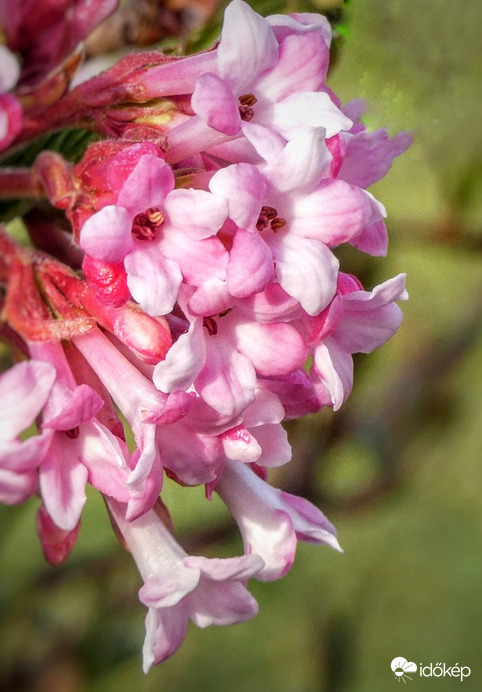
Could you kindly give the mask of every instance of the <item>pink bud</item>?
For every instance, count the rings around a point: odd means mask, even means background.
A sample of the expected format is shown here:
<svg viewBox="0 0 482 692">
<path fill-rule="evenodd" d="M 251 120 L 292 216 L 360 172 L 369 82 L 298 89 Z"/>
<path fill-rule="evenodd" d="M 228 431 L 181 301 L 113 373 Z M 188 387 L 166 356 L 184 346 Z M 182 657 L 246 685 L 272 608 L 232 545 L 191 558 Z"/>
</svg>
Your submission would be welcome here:
<svg viewBox="0 0 482 692">
<path fill-rule="evenodd" d="M 47 561 L 54 566 L 60 565 L 68 558 L 77 540 L 81 526 L 80 521 L 72 531 L 65 531 L 56 526 L 43 504 L 37 512 L 36 522 L 37 530 L 41 542 L 44 555 Z"/>
</svg>

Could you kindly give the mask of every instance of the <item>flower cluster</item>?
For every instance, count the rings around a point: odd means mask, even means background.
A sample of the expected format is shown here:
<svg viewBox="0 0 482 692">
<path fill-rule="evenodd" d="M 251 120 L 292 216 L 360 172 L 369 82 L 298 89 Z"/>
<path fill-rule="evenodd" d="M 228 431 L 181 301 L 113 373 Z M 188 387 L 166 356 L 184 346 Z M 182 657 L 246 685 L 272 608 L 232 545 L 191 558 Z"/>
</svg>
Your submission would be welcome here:
<svg viewBox="0 0 482 692">
<path fill-rule="evenodd" d="M 292 454 L 282 422 L 343 404 L 353 387 L 353 353 L 374 351 L 395 333 L 402 318 L 396 302 L 407 298 L 404 274 L 369 290 L 340 268 L 335 249 L 344 242 L 377 257 L 388 251 L 384 207 L 366 189 L 387 173 L 393 161 L 411 142 L 406 132 L 389 139 L 385 130 L 369 133 L 361 121 L 362 108 L 357 101 L 344 107 L 326 85 L 331 29 L 323 15 L 303 14 L 263 18 L 241 0 L 233 0 L 226 10 L 220 42 L 211 50 L 181 59 L 147 52 L 128 56 L 99 76 L 52 98 L 60 69 L 66 80 L 65 61 L 82 37 L 116 5 L 98 1 L 87 22 L 79 2 L 63 28 L 58 16 L 41 29 L 58 37 L 49 53 L 40 32 L 23 63 L 25 89 L 0 96 L 0 145 L 20 144 L 43 131 L 69 125 L 91 127 L 101 136 L 76 164 L 49 150 L 38 155 L 32 169 L 10 171 L 13 193 L 48 198 L 51 215 L 29 212 L 23 219 L 36 247 L 21 246 L 2 230 L 0 272 L 6 321 L 1 335 L 26 357 L 0 377 L 0 501 L 13 505 L 37 493 L 41 499 L 37 528 L 47 559 L 56 565 L 67 557 L 77 538 L 88 482 L 103 494 L 112 520 L 136 562 L 144 583 L 138 596 L 147 609 L 144 670 L 168 658 L 183 642 L 189 618 L 201 627 L 239 622 L 256 615 L 257 605 L 245 586 L 250 577 L 268 581 L 283 577 L 294 561 L 297 539 L 339 548 L 334 527 L 312 503 L 270 486 L 266 470 L 289 462 Z M 208 499 L 216 491 L 232 512 L 243 538 L 245 555 L 221 560 L 188 555 L 174 538 L 168 511 L 160 499 L 164 474 L 184 486 L 205 485 Z M 45 48 L 36 68 L 61 64 L 37 86 L 28 60 Z M 12 48 L 20 50 L 21 34 L 13 14 L 5 29 Z M 6 91 L 18 78 L 10 53 L 0 83 Z M 119 411 L 133 433 L 135 449 L 128 447 Z M 20 96 L 27 88 L 47 96 L 35 102 Z M 36 420 L 38 433 L 26 438 L 19 435 Z M 71 40 L 67 50 L 59 29 Z M 77 28 L 74 45 L 69 25 Z"/>
</svg>

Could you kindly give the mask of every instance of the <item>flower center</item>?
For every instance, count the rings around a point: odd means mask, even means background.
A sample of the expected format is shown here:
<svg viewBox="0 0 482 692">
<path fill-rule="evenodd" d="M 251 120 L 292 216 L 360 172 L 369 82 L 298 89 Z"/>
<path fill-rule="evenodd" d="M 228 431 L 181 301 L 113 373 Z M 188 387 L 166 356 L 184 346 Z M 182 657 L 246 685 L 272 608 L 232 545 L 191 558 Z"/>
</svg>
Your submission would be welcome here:
<svg viewBox="0 0 482 692">
<path fill-rule="evenodd" d="M 213 316 L 208 316 L 203 318 L 203 325 L 207 330 L 210 336 L 217 334 L 218 330 L 218 326 Z M 231 308 L 227 308 L 227 309 L 221 312 L 216 316 L 220 318 L 225 316 L 231 312 Z"/>
<path fill-rule="evenodd" d="M 75 439 L 79 436 L 80 432 L 79 426 L 77 426 L 73 428 L 66 431 L 65 432 L 66 436 L 71 439 Z"/>
<path fill-rule="evenodd" d="M 256 98 L 253 94 L 249 93 L 241 96 L 238 99 L 241 105 L 239 107 L 239 111 L 241 119 L 248 122 L 253 118 L 254 114 L 253 106 L 258 102 Z"/>
<path fill-rule="evenodd" d="M 212 317 L 208 316 L 203 318 L 203 326 L 207 329 L 208 333 L 210 336 L 218 334 L 217 333 L 218 329 L 216 321 Z"/>
<path fill-rule="evenodd" d="M 164 213 L 158 207 L 152 207 L 134 217 L 132 228 L 132 234 L 139 240 L 151 241 L 155 239 L 159 228 L 164 222 L 165 218 Z"/>
<path fill-rule="evenodd" d="M 263 206 L 260 213 L 256 226 L 258 231 L 262 231 L 269 226 L 270 226 L 273 231 L 276 232 L 286 224 L 286 220 L 284 218 L 278 217 L 278 213 L 276 209 L 272 207 L 268 206 Z"/>
</svg>

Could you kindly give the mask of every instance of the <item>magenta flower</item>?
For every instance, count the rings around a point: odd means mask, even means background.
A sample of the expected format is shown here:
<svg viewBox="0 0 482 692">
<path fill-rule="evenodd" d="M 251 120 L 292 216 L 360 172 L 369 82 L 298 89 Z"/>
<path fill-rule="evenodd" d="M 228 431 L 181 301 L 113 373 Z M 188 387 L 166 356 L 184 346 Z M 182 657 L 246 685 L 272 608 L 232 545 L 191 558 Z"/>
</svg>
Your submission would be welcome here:
<svg viewBox="0 0 482 692">
<path fill-rule="evenodd" d="M 170 656 L 177 650 L 186 636 L 188 620 L 203 628 L 212 625 L 226 625 L 247 620 L 257 614 L 257 603 L 244 586 L 244 582 L 258 572 L 264 565 L 258 554 L 224 559 L 209 559 L 202 557 L 189 556 L 175 540 L 154 510 L 150 510 L 134 521 L 126 521 L 124 505 L 108 499 L 109 509 L 137 565 L 144 582 L 139 592 L 139 598 L 149 609 L 146 620 L 146 636 L 143 652 L 143 666 L 145 672 Z"/>
<path fill-rule="evenodd" d="M 257 554 L 264 560 L 264 567 L 256 574 L 256 578 L 266 582 L 283 577 L 291 567 L 295 557 L 297 540 L 328 545 L 340 551 L 335 528 L 316 507 L 304 499 L 276 489 L 269 485 L 247 466 L 233 461 L 228 461 L 221 477 L 215 488 L 232 513 L 241 531 L 246 554 Z"/>
<path fill-rule="evenodd" d="M 18 436 L 33 423 L 43 408 L 51 391 L 56 375 L 55 369 L 49 363 L 34 360 L 19 363 L 0 376 L 0 398 L 2 405 L 0 412 L 0 501 L 9 504 L 15 504 L 23 501 L 36 491 L 38 483 L 37 468 L 45 455 L 50 441 L 50 433 L 43 433 L 21 441 Z"/>
</svg>

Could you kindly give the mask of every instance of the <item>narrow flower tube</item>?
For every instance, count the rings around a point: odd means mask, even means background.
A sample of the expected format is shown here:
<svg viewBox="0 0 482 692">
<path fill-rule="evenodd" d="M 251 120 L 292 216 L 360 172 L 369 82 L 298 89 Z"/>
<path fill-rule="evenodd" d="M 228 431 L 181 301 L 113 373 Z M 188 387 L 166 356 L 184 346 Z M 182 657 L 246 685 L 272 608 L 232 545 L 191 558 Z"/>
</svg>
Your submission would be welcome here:
<svg viewBox="0 0 482 692">
<path fill-rule="evenodd" d="M 210 559 L 188 555 L 176 541 L 154 510 L 150 510 L 131 522 L 126 520 L 126 506 L 107 498 L 107 505 L 111 515 L 136 563 L 144 583 L 139 592 L 139 598 L 149 609 L 146 620 L 146 636 L 143 653 L 143 666 L 145 672 L 171 655 L 178 649 L 185 637 L 189 618 L 199 627 L 232 624 L 250 619 L 257 613 L 257 603 L 244 586 L 244 582 L 258 572 L 263 567 L 263 560 L 256 554 L 224 559 Z"/>
</svg>

